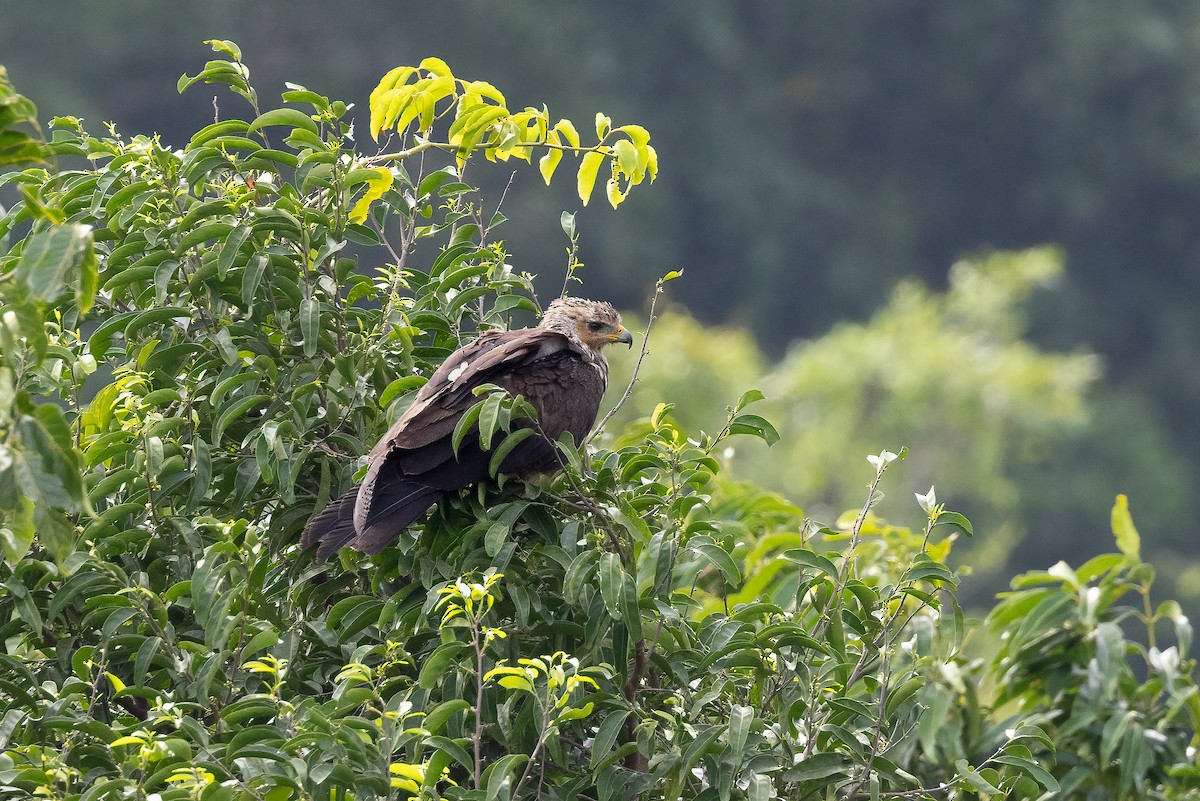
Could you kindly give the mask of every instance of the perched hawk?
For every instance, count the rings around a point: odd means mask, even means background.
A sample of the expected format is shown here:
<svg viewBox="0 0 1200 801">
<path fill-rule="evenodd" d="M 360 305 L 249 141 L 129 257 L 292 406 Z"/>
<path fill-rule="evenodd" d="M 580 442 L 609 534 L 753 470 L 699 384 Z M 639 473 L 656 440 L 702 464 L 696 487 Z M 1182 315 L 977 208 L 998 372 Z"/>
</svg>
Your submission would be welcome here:
<svg viewBox="0 0 1200 801">
<path fill-rule="evenodd" d="M 537 327 L 485 333 L 450 355 L 420 390 L 412 404 L 371 451 L 363 484 L 331 502 L 305 529 L 302 540 L 304 548 L 319 543 L 317 557 L 322 561 L 346 545 L 371 554 L 380 552 L 442 496 L 486 480 L 491 454 L 481 448 L 477 437 L 465 437 L 455 457 L 451 437 L 461 416 L 480 400 L 472 391 L 481 384 L 496 384 L 514 396 L 521 395 L 536 410 L 542 435 L 526 437 L 504 460 L 500 471 L 527 475 L 555 471 L 560 465 L 552 442 L 568 431 L 578 446 L 594 424 L 607 383 L 608 367 L 602 348 L 613 341 L 632 345 L 632 338 L 610 304 L 568 297 L 552 301 Z"/>
</svg>

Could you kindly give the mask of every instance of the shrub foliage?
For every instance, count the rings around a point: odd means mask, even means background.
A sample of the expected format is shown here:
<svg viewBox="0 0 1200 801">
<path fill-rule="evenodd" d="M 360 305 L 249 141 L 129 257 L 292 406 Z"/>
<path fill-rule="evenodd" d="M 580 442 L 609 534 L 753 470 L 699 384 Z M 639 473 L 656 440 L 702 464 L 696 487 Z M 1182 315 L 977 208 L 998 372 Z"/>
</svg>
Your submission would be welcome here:
<svg viewBox="0 0 1200 801">
<path fill-rule="evenodd" d="M 294 543 L 309 516 L 350 485 L 365 452 L 444 356 L 480 329 L 512 325 L 540 307 L 529 276 L 514 268 L 495 230 L 504 217 L 461 177 L 471 159 L 537 158 L 548 182 L 564 157 L 579 155 L 575 178 L 584 203 L 607 166 L 606 195 L 614 206 L 658 168 L 646 131 L 597 116 L 594 146 L 543 108 L 511 112 L 494 86 L 459 79 L 438 59 L 388 73 L 370 99 L 370 134 L 390 137 L 374 155 L 355 150 L 348 105 L 290 85 L 280 107 L 262 111 L 236 45 L 212 42 L 219 57 L 179 84 L 223 83 L 245 102 L 173 150 L 151 136 L 89 135 L 77 119 L 56 118 L 43 136 L 33 106 L 0 77 L 0 178 L 15 199 L 0 221 L 0 543 L 0 797 L 211 799 L 445 798 L 678 799 L 1036 797 L 1195 798 L 1194 734 L 1199 713 L 1187 622 L 1175 604 L 1150 605 L 1151 575 L 1123 501 L 1113 512 L 1120 553 L 1020 578 L 983 627 L 962 614 L 946 553 L 971 524 L 929 495 L 918 498 L 927 522 L 917 531 L 889 526 L 871 513 L 893 453 L 875 455 L 868 500 L 839 527 L 821 527 L 779 496 L 722 477 L 730 438 L 777 439 L 770 422 L 746 410 L 763 396 L 748 389 L 705 432 L 682 430 L 666 403 L 619 435 L 605 434 L 584 450 L 562 445 L 563 472 L 534 484 L 509 478 L 444 501 L 397 547 L 373 559 L 345 551 L 334 564 L 317 564 Z M 488 442 L 505 428 L 507 401 L 482 398 L 473 431 Z"/>
</svg>

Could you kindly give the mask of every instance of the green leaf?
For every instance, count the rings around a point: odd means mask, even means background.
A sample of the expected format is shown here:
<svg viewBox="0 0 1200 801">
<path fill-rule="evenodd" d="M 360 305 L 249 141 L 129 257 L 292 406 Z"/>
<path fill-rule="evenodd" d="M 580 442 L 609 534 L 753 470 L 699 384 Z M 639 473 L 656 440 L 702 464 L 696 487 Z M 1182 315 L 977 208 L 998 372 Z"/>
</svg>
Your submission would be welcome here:
<svg viewBox="0 0 1200 801">
<path fill-rule="evenodd" d="M 26 239 L 22 253 L 15 270 L 18 281 L 33 297 L 46 302 L 54 302 L 73 284 L 72 273 L 79 268 L 92 244 L 91 226 L 83 224 L 60 224 L 32 233 Z"/>
<path fill-rule="evenodd" d="M 715 543 L 708 541 L 689 546 L 699 553 L 711 564 L 721 572 L 727 585 L 735 587 L 741 583 L 742 579 L 741 571 L 729 553 Z"/>
<path fill-rule="evenodd" d="M 269 404 L 272 400 L 271 396 L 263 395 L 253 395 L 233 401 L 223 408 L 216 417 L 212 430 L 212 445 L 218 445 L 227 426 L 256 406 Z"/>
<path fill-rule="evenodd" d="M 438 686 L 445 678 L 447 673 L 458 658 L 467 651 L 467 646 L 460 642 L 448 642 L 440 645 L 436 648 L 421 667 L 418 683 L 423 689 L 432 689 Z"/>
<path fill-rule="evenodd" d="M 428 379 L 423 376 L 409 375 L 398 378 L 391 382 L 380 396 L 379 401 L 380 408 L 387 408 L 396 397 L 403 393 L 424 385 Z"/>
<path fill-rule="evenodd" d="M 463 699 L 452 699 L 439 704 L 427 713 L 422 722 L 423 727 L 433 734 L 440 733 L 449 719 L 458 713 L 472 708 L 471 703 Z"/>
<path fill-rule="evenodd" d="M 601 555 L 600 564 L 600 591 L 609 614 L 614 620 L 622 620 L 622 611 L 621 598 L 624 576 L 619 555 L 612 552 L 606 552 Z"/>
<path fill-rule="evenodd" d="M 565 235 L 573 242 L 576 238 L 576 218 L 574 213 L 563 211 L 560 215 L 560 225 Z"/>
<path fill-rule="evenodd" d="M 490 451 L 495 436 L 504 426 L 502 422 L 502 407 L 507 398 L 506 394 L 500 391 L 491 391 L 481 404 L 478 423 L 480 445 L 483 450 Z"/>
<path fill-rule="evenodd" d="M 319 302 L 311 297 L 306 297 L 301 301 L 299 311 L 299 319 L 303 344 L 303 351 L 306 357 L 311 358 L 316 354 L 318 348 L 320 328 Z"/>
<path fill-rule="evenodd" d="M 268 257 L 262 253 L 256 253 L 249 260 L 244 271 L 243 276 L 241 295 L 244 307 L 249 311 L 253 308 L 258 289 L 268 264 Z"/>
<path fill-rule="evenodd" d="M 974 790 L 992 795 L 1002 795 L 1002 791 L 993 785 L 977 771 L 970 768 L 965 759 L 957 759 L 954 765 L 960 780 Z"/>
<path fill-rule="evenodd" d="M 1059 783 L 1052 774 L 1034 760 L 1007 754 L 1000 754 L 992 757 L 992 761 L 1012 766 L 1025 775 L 1030 777 L 1050 793 L 1057 793 L 1060 789 Z"/>
<path fill-rule="evenodd" d="M 838 579 L 839 574 L 836 565 L 826 557 L 807 549 L 792 549 L 784 552 L 781 556 L 786 559 L 814 568 L 834 580 Z"/>
<path fill-rule="evenodd" d="M 733 704 L 731 708 L 728 735 L 734 766 L 741 766 L 742 757 L 751 726 L 755 717 L 754 711 L 752 707 Z"/>
<path fill-rule="evenodd" d="M 683 762 L 683 769 L 685 773 L 690 771 L 704 755 L 708 753 L 721 734 L 723 726 L 701 726 L 695 737 L 688 745 L 684 753 Z"/>
<path fill-rule="evenodd" d="M 238 225 L 232 230 L 222 246 L 217 268 L 218 277 L 223 280 L 237 257 L 242 246 L 249 237 L 251 232 L 249 227 L 245 225 Z"/>
<path fill-rule="evenodd" d="M 537 430 L 530 428 L 521 428 L 507 435 L 493 451 L 489 464 L 489 474 L 493 477 L 497 476 L 505 460 L 512 451 L 526 439 L 532 436 L 538 435 Z"/>
<path fill-rule="evenodd" d="M 481 778 L 485 793 L 484 795 L 485 801 L 492 801 L 500 796 L 501 790 L 507 785 L 511 784 L 511 774 L 530 759 L 527 754 L 508 754 L 496 760 L 485 770 Z"/>
<path fill-rule="evenodd" d="M 912 676 L 899 686 L 891 689 L 888 693 L 886 703 L 886 716 L 889 720 L 893 719 L 897 709 L 926 684 L 926 680 L 920 676 Z"/>
<path fill-rule="evenodd" d="M 79 280 L 75 288 L 75 299 L 78 310 L 81 315 L 85 314 L 91 309 L 96 296 L 99 283 L 99 269 L 94 247 L 89 246 L 85 248 L 83 257 L 80 263 L 80 273 Z"/>
<path fill-rule="evenodd" d="M 780 436 L 772 424 L 761 416 L 752 414 L 742 414 L 735 417 L 729 426 L 729 434 L 746 434 L 758 437 L 770 446 L 779 441 Z"/>
<path fill-rule="evenodd" d="M 296 109 L 288 108 L 280 108 L 268 111 L 257 117 L 249 126 L 246 133 L 253 133 L 265 127 L 283 125 L 306 130 L 315 135 L 319 134 L 319 129 L 315 121 L 308 115 Z"/>
<path fill-rule="evenodd" d="M 604 715 L 593 742 L 590 759 L 590 768 L 595 769 L 613 750 L 614 746 L 627 718 L 632 712 L 628 710 L 607 711 Z"/>
<path fill-rule="evenodd" d="M 1111 512 L 1111 526 L 1118 548 L 1130 561 L 1137 562 L 1141 560 L 1140 553 L 1140 536 L 1133 522 L 1128 506 L 1128 498 L 1123 494 L 1118 494 Z"/>
<path fill-rule="evenodd" d="M 758 389 L 750 389 L 743 393 L 739 398 L 734 408 L 735 411 L 740 411 L 747 406 L 751 404 L 765 399 L 765 395 Z"/>
<path fill-rule="evenodd" d="M 481 402 L 472 405 L 456 424 L 451 441 L 453 451 L 457 459 L 462 442 L 466 437 L 477 424 L 483 403 Z"/>
<path fill-rule="evenodd" d="M 34 504 L 31 498 L 24 495 L 19 497 L 17 508 L 6 510 L 0 520 L 0 542 L 5 562 L 13 568 L 28 552 L 35 538 L 36 528 L 34 517 Z M 5 472 L 0 470 L 0 478 L 9 481 L 14 479 Z M 3 446 L 0 446 L 0 462 L 4 456 Z"/>
<path fill-rule="evenodd" d="M 953 526 L 963 532 L 967 537 L 973 537 L 973 527 L 969 520 L 963 515 L 957 512 L 947 511 L 943 511 L 937 515 L 937 525 L 943 525 L 944 524 Z"/>
<path fill-rule="evenodd" d="M 793 767 L 786 770 L 781 774 L 784 781 L 797 783 L 827 778 L 845 773 L 853 769 L 853 765 L 848 758 L 836 753 L 815 753 L 809 757 L 802 760 Z"/>
<path fill-rule="evenodd" d="M 439 736 L 432 736 L 425 739 L 425 744 L 432 748 L 449 755 L 464 768 L 469 771 L 474 769 L 474 763 L 470 756 L 461 743 L 467 742 L 466 740 L 458 741 Z"/>
</svg>

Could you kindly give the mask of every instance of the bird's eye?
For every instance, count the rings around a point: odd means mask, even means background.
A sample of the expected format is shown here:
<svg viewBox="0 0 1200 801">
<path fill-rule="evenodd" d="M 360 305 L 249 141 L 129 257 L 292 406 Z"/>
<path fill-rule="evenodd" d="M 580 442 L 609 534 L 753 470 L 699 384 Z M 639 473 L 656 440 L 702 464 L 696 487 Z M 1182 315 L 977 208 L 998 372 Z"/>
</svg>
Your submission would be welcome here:
<svg viewBox="0 0 1200 801">
<path fill-rule="evenodd" d="M 587 323 L 587 327 L 590 331 L 595 332 L 601 331 L 604 327 L 604 323 L 597 321 L 591 321 Z"/>
</svg>

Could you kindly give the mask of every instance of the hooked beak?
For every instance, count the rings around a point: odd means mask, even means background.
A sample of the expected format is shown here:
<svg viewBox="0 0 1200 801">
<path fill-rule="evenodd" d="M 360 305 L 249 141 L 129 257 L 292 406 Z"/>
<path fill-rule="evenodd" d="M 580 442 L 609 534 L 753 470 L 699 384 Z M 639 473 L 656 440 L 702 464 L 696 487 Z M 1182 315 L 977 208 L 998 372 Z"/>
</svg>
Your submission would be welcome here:
<svg viewBox="0 0 1200 801">
<path fill-rule="evenodd" d="M 616 334 L 610 337 L 613 342 L 626 344 L 631 349 L 633 342 L 633 337 L 629 330 L 621 326 L 619 326 Z"/>
</svg>

